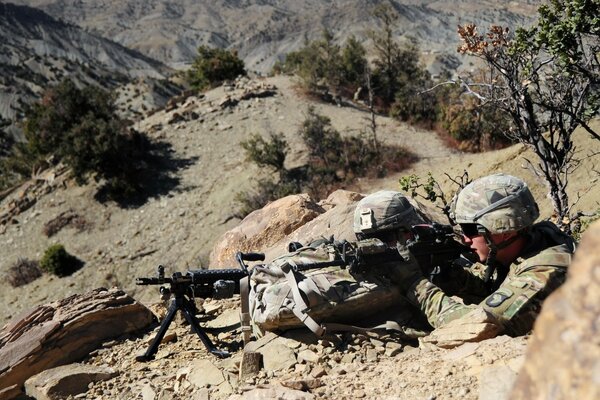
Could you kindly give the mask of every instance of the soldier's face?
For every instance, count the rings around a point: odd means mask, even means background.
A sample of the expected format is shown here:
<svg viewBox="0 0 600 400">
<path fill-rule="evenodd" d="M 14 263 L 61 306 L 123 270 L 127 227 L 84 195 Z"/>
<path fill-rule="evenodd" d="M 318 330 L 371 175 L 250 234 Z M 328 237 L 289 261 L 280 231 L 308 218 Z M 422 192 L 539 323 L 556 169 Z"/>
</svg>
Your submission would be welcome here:
<svg viewBox="0 0 600 400">
<path fill-rule="evenodd" d="M 473 249 L 478 255 L 481 262 L 485 262 L 489 255 L 490 250 L 483 235 L 479 235 L 470 237 L 463 234 L 463 239 L 465 244 L 469 245 L 471 249 Z"/>
</svg>

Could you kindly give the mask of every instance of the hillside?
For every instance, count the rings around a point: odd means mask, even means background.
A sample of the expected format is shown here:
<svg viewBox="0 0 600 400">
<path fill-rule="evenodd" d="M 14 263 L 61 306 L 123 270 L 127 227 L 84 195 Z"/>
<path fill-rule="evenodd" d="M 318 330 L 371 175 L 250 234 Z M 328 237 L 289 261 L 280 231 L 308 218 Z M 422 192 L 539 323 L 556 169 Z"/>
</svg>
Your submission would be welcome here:
<svg viewBox="0 0 600 400">
<path fill-rule="evenodd" d="M 67 77 L 80 84 L 96 85 L 109 90 L 128 82 L 134 78 L 158 81 L 165 78 L 171 71 L 169 67 L 142 54 L 99 36 L 88 32 L 77 26 L 54 18 L 40 10 L 29 7 L 0 3 L 0 35 L 3 39 L 0 45 L 0 117 L 15 121 L 21 119 L 26 105 L 38 97 L 45 88 L 58 82 Z M 170 95 L 176 94 L 168 83 L 163 83 L 166 92 Z M 166 98 L 161 101 L 146 105 L 152 107 L 166 103 Z"/>
<path fill-rule="evenodd" d="M 95 198 L 98 188 L 93 185 L 79 187 L 63 173 L 41 175 L 0 202 L 0 240 L 5 246 L 4 256 L 0 261 L 1 275 L 20 257 L 39 259 L 49 244 L 62 243 L 73 254 L 85 262 L 85 267 L 72 276 L 61 279 L 45 276 L 30 284 L 16 289 L 7 286 L 0 295 L 1 303 L 7 305 L 0 317 L 0 323 L 33 305 L 97 287 L 116 285 L 145 301 L 157 297 L 151 289 L 142 291 L 134 285 L 135 277 L 153 274 L 157 265 L 162 264 L 173 270 L 184 270 L 206 265 L 211 248 L 222 233 L 237 225 L 239 220 L 232 217 L 236 208 L 234 197 L 237 192 L 251 190 L 259 169 L 245 161 L 239 143 L 253 133 L 283 133 L 291 146 L 289 166 L 301 164 L 304 154 L 297 131 L 311 102 L 298 95 L 290 77 L 277 77 L 259 81 L 240 80 L 235 87 L 226 86 L 207 92 L 205 96 L 190 97 L 175 108 L 160 111 L 138 122 L 136 127 L 169 146 L 166 162 L 169 167 L 164 176 L 155 178 L 160 188 L 146 203 L 124 209 L 113 203 L 99 203 Z M 412 172 L 424 177 L 430 171 L 448 189 L 449 183 L 444 173 L 455 176 L 467 168 L 472 178 L 501 171 L 520 176 L 528 182 L 540 204 L 543 218 L 549 217 L 551 209 L 544 186 L 522 167 L 529 153 L 519 146 L 482 154 L 467 154 L 447 149 L 434 132 L 414 128 L 386 117 L 378 117 L 379 137 L 387 143 L 404 145 L 420 156 L 420 160 L 409 170 L 378 180 L 361 179 L 352 189 L 367 192 L 382 188 L 398 189 L 398 177 Z M 598 178 L 594 170 L 599 156 L 584 159 L 570 180 L 570 197 L 575 200 L 578 192 L 583 196 L 575 208 L 587 211 L 598 209 L 600 186 L 594 184 Z M 318 112 L 331 118 L 333 126 L 341 132 L 357 134 L 367 126 L 367 113 L 354 107 L 340 107 L 324 104 L 314 104 Z M 78 228 L 67 226 L 50 238 L 43 234 L 44 225 L 65 214 L 79 216 L 84 221 Z M 582 132 L 577 133 L 577 144 L 582 156 L 600 149 L 600 145 Z M 249 97 L 232 106 L 231 98 L 239 98 L 244 93 L 259 93 L 266 90 L 275 94 L 268 97 Z M 55 187 L 50 193 L 33 195 L 35 185 Z M 25 210 L 14 214 L 15 204 Z"/>
<path fill-rule="evenodd" d="M 436 73 L 445 54 L 455 57 L 457 40 L 456 25 L 473 22 L 485 26 L 500 24 L 515 27 L 530 24 L 540 2 L 536 0 L 516 1 L 471 1 L 409 0 L 381 1 L 337 0 L 331 1 L 307 0 L 303 1 L 283 0 L 272 1 L 256 0 L 219 1 L 215 2 L 184 0 L 175 2 L 164 0 L 149 2 L 142 0 L 87 2 L 75 0 L 16 0 L 13 2 L 42 9 L 55 17 L 75 24 L 174 67 L 191 63 L 199 44 L 236 49 L 250 71 L 268 72 L 276 61 L 281 59 L 284 54 L 302 47 L 306 39 L 312 40 L 320 36 L 324 27 L 335 33 L 335 39 L 341 43 L 352 34 L 364 40 L 368 30 L 375 28 L 375 22 L 370 14 L 371 9 L 378 4 L 387 3 L 392 5 L 399 15 L 398 26 L 394 35 L 415 37 L 421 42 L 425 61 Z"/>
</svg>

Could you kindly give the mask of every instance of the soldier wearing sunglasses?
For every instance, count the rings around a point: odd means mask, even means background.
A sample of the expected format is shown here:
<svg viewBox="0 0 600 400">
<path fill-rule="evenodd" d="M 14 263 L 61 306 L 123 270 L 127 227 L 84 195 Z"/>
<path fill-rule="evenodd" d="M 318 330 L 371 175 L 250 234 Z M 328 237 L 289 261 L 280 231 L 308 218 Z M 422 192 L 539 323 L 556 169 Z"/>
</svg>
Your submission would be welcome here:
<svg viewBox="0 0 600 400">
<path fill-rule="evenodd" d="M 431 283 L 415 269 L 412 283 L 407 293 L 408 297 L 425 315 L 434 328 L 442 327 L 450 322 L 473 315 L 474 310 L 483 309 L 496 330 L 513 336 L 522 335 L 530 331 L 545 298 L 564 282 L 575 246 L 573 240 L 548 221 L 534 223 L 539 215 L 538 206 L 524 181 L 518 178 L 502 174 L 497 174 L 478 179 L 466 186 L 455 198 L 452 205 L 452 216 L 461 228 L 464 242 L 476 252 L 480 261 L 469 268 L 455 269 L 447 280 Z M 462 302 L 450 296 L 462 297 Z"/>
</svg>

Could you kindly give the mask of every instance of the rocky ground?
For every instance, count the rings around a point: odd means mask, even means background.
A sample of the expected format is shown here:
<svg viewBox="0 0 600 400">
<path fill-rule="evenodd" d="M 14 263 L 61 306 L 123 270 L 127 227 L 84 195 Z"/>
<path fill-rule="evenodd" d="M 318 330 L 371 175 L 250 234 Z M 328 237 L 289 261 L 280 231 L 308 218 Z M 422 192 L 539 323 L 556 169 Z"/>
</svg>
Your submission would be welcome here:
<svg viewBox="0 0 600 400">
<path fill-rule="evenodd" d="M 252 134 L 284 133 L 292 148 L 288 166 L 298 165 L 304 156 L 296 133 L 310 103 L 315 105 L 318 112 L 331 118 L 334 127 L 344 133 L 358 133 L 367 126 L 367 113 L 351 103 L 344 107 L 311 102 L 299 94 L 289 77 L 278 77 L 257 81 L 244 80 L 197 96 L 188 97 L 140 120 L 136 127 L 171 146 L 166 155 L 170 170 L 163 190 L 152 194 L 145 203 L 124 208 L 114 203 L 96 201 L 97 185 L 77 187 L 64 169 L 44 172 L 0 201 L 0 240 L 3 250 L 0 271 L 3 275 L 20 256 L 37 260 L 51 243 L 63 243 L 68 250 L 86 263 L 83 268 L 68 278 L 44 276 L 21 288 L 5 286 L 0 293 L 0 324 L 30 307 L 100 287 L 118 286 L 148 306 L 158 299 L 156 288 L 135 287 L 135 277 L 154 275 L 156 265 L 165 264 L 170 272 L 206 266 L 209 252 L 223 233 L 239 224 L 239 219 L 232 218 L 235 208 L 233 193 L 250 189 L 258 170 L 247 162 L 238 144 Z M 264 368 L 254 377 L 239 378 L 239 328 L 232 327 L 237 319 L 237 300 L 209 301 L 203 306 L 217 317 L 203 324 L 222 330 L 213 337 L 219 345 L 233 350 L 233 356 L 223 361 L 207 354 L 198 338 L 179 322 L 172 325 L 170 341 L 161 346 L 155 362 L 136 363 L 135 354 L 145 349 L 156 332 L 109 342 L 82 362 L 112 367 L 118 376 L 93 385 L 77 398 L 101 399 L 126 398 L 160 399 L 179 398 L 226 398 L 238 395 L 274 398 L 283 390 L 292 390 L 280 398 L 320 398 L 493 399 L 494 393 L 504 394 L 522 360 L 527 339 L 502 337 L 476 344 L 468 344 L 451 351 L 416 343 L 402 343 L 395 339 L 350 337 L 339 347 L 307 339 L 306 334 L 292 337 L 266 337 L 253 346 L 262 346 Z M 387 143 L 405 145 L 421 157 L 409 170 L 379 180 L 361 179 L 351 189 L 367 192 L 382 188 L 398 189 L 398 177 L 412 172 L 425 177 L 428 171 L 439 178 L 444 188 L 451 187 L 445 173 L 455 177 L 467 168 L 473 178 L 502 170 L 522 177 L 530 184 L 545 217 L 551 216 L 543 185 L 522 167 L 530 154 L 519 146 L 484 154 L 465 154 L 447 148 L 434 132 L 410 127 L 388 118 L 378 116 L 379 136 Z M 600 185 L 595 185 L 595 158 L 586 158 L 572 176 L 569 191 L 573 199 L 583 195 L 576 208 L 589 211 L 598 207 Z M 46 226 L 63 215 L 76 215 L 77 224 L 68 224 L 50 237 L 43 233 Z M 598 144 L 579 131 L 576 140 L 582 157 L 598 149 Z"/>
<path fill-rule="evenodd" d="M 242 398 L 335 399 L 371 398 L 376 399 L 500 399 L 505 397 L 523 360 L 527 338 L 511 338 L 504 336 L 478 343 L 467 343 L 455 349 L 448 350 L 413 342 L 407 344 L 392 336 L 368 337 L 360 335 L 346 335 L 338 345 L 328 340 L 318 340 L 307 330 L 292 330 L 280 336 L 270 333 L 245 349 L 263 353 L 263 368 L 255 375 L 240 376 L 241 351 L 239 329 L 226 328 L 235 326 L 237 317 L 237 299 L 221 301 L 208 301 L 204 307 L 217 318 L 202 324 L 208 328 L 225 330 L 211 336 L 220 347 L 234 350 L 231 358 L 219 359 L 207 353 L 199 339 L 180 321 L 172 324 L 164 344 L 160 347 L 155 360 L 144 363 L 135 361 L 135 355 L 145 351 L 156 330 L 142 337 L 131 337 L 123 341 L 111 341 L 92 354 L 83 363 L 112 368 L 119 373 L 117 377 L 92 384 L 87 392 L 74 397 L 81 399 L 209 399 L 235 399 L 238 393 Z"/>
</svg>

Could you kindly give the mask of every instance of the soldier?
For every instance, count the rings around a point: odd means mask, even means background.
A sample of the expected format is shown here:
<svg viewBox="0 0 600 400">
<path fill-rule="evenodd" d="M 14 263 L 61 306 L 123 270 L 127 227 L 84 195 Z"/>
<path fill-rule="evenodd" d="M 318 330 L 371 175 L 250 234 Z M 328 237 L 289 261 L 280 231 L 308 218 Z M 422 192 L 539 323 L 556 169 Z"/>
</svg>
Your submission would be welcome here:
<svg viewBox="0 0 600 400">
<path fill-rule="evenodd" d="M 330 267 L 303 271 L 301 275 L 293 273 L 289 267 L 290 261 L 296 264 L 323 262 L 340 259 L 340 246 L 326 239 L 314 241 L 305 247 L 298 243 L 293 243 L 293 252 L 277 258 L 265 266 L 256 266 L 250 278 L 249 311 L 257 336 L 262 335 L 265 330 L 288 329 L 305 325 L 320 337 L 327 331 L 339 331 L 350 328 L 339 323 L 374 327 L 380 325 L 382 321 L 391 322 L 382 328 L 395 329 L 407 336 L 423 335 L 415 330 L 414 315 L 407 309 L 412 307 L 403 296 L 399 283 L 403 277 L 403 270 L 406 264 L 418 265 L 410 259 L 405 246 L 411 226 L 429 222 L 401 193 L 392 191 L 380 191 L 367 196 L 360 201 L 355 209 L 353 226 L 358 242 L 351 244 L 364 254 L 375 256 L 389 247 L 397 248 L 406 261 L 386 260 L 352 272 L 350 268 Z M 423 319 L 416 309 L 417 319 Z M 408 324 L 411 328 L 401 329 Z M 331 322 L 338 323 L 332 328 Z"/>
<path fill-rule="evenodd" d="M 480 262 L 469 268 L 460 268 L 452 271 L 450 279 L 434 284 L 423 277 L 417 267 L 405 272 L 408 285 L 407 296 L 425 315 L 432 326 L 437 328 L 457 319 L 468 319 L 475 309 L 483 310 L 489 318 L 485 321 L 496 326 L 496 331 L 516 336 L 525 334 L 531 330 L 544 299 L 565 281 L 567 267 L 571 261 L 571 256 L 575 249 L 574 241 L 550 222 L 546 221 L 534 224 L 539 215 L 538 207 L 526 184 L 519 178 L 502 174 L 497 174 L 478 179 L 466 186 L 454 199 L 451 211 L 454 219 L 460 226 L 464 240 L 478 255 Z M 449 296 L 463 297 L 463 303 Z"/>
</svg>

